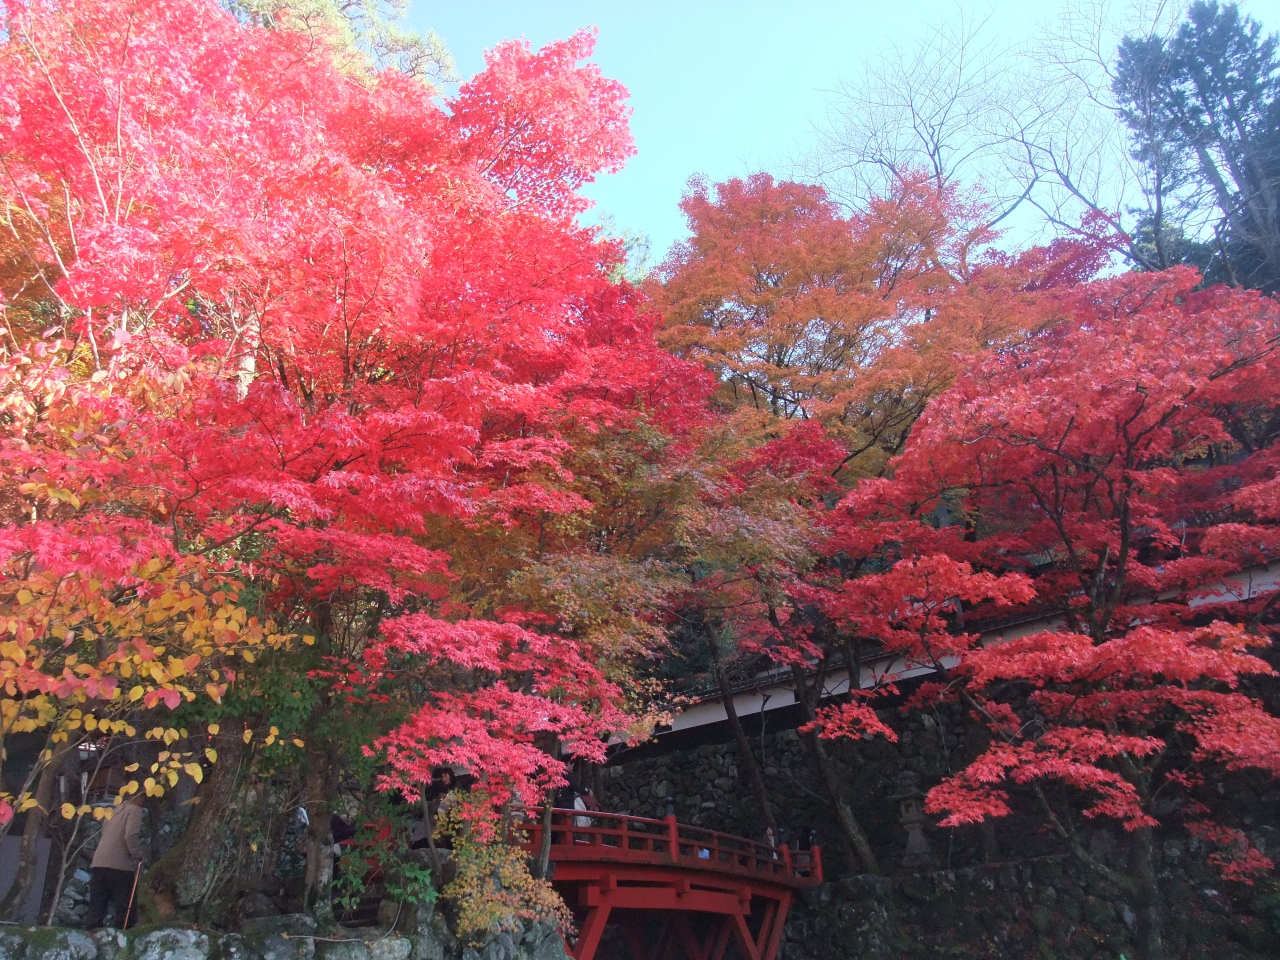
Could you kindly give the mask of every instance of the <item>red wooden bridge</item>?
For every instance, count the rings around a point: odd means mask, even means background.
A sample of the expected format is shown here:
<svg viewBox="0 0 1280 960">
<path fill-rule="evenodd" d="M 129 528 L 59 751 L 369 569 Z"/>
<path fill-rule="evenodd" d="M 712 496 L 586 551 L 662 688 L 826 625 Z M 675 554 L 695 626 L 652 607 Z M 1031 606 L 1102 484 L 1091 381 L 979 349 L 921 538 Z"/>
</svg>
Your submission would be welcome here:
<svg viewBox="0 0 1280 960">
<path fill-rule="evenodd" d="M 674 816 L 659 820 L 604 813 L 555 809 L 552 814 L 550 859 L 555 865 L 552 883 L 573 911 L 580 931 L 571 952 L 575 960 L 593 960 L 607 924 L 619 931 L 634 960 L 677 960 L 682 952 L 687 960 L 722 960 L 731 943 L 743 960 L 774 960 L 795 889 L 823 882 L 820 849 L 799 852 L 676 822 Z M 541 847 L 543 825 L 530 822 L 527 848 L 535 854 Z"/>
</svg>

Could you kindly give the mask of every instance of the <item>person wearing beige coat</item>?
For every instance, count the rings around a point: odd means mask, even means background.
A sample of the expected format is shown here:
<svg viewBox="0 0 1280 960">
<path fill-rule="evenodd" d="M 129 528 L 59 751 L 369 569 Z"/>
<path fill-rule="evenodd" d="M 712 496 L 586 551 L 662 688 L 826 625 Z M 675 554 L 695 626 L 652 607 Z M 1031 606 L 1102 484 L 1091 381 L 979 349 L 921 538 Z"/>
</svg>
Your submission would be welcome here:
<svg viewBox="0 0 1280 960">
<path fill-rule="evenodd" d="M 145 855 L 140 836 L 143 812 L 141 794 L 137 794 L 128 801 L 115 808 L 112 817 L 104 823 L 98 845 L 91 863 L 90 893 L 87 926 L 91 929 L 102 926 L 108 907 L 113 908 L 122 929 L 129 927 L 134 919 L 133 905 L 135 878 Z"/>
</svg>

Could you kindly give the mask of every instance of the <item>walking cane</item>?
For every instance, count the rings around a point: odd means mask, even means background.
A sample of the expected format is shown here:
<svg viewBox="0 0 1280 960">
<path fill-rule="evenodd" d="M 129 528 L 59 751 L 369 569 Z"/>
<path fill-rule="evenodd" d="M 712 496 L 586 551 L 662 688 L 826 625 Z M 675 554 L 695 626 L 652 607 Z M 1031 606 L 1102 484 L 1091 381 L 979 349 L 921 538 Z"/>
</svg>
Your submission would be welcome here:
<svg viewBox="0 0 1280 960">
<path fill-rule="evenodd" d="M 133 905 L 135 898 L 142 865 L 142 861 L 140 859 L 135 869 L 135 874 L 130 896 L 124 915 L 121 921 L 121 929 L 127 929 L 128 927 Z"/>
</svg>

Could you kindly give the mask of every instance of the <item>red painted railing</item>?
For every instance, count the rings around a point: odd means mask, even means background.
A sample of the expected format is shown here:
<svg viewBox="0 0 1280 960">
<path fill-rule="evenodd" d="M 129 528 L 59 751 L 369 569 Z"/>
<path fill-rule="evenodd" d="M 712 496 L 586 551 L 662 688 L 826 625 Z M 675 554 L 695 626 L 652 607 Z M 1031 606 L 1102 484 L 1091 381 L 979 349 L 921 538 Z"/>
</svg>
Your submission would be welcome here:
<svg viewBox="0 0 1280 960">
<path fill-rule="evenodd" d="M 773 848 L 768 844 L 677 822 L 675 818 L 651 819 L 610 813 L 555 809 L 552 814 L 551 860 L 557 863 L 567 861 L 613 862 L 637 865 L 672 866 L 764 880 L 789 886 L 811 886 L 823 882 L 821 851 L 817 846 L 807 851 L 792 851 L 785 845 Z M 542 823 L 526 821 L 521 828 L 528 833 L 526 848 L 536 854 L 541 848 Z"/>
</svg>

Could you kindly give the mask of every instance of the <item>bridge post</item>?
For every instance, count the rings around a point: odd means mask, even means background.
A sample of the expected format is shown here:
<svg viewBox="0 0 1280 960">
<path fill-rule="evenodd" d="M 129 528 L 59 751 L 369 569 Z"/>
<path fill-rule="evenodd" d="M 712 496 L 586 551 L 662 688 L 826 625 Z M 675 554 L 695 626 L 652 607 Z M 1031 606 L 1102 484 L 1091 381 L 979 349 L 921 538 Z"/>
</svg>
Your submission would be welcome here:
<svg viewBox="0 0 1280 960">
<path fill-rule="evenodd" d="M 781 939 L 792 898 L 791 891 L 786 891 L 782 896 L 773 913 L 762 930 L 762 943 L 760 952 L 761 960 L 775 960 L 777 955 Z M 767 931 L 767 940 L 763 936 Z"/>
<path fill-rule="evenodd" d="M 573 960 L 594 960 L 594 956 L 612 908 L 607 903 L 589 909 L 572 952 Z"/>
</svg>

